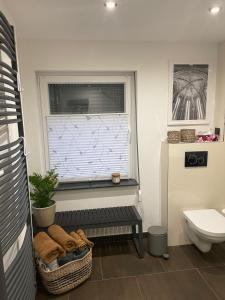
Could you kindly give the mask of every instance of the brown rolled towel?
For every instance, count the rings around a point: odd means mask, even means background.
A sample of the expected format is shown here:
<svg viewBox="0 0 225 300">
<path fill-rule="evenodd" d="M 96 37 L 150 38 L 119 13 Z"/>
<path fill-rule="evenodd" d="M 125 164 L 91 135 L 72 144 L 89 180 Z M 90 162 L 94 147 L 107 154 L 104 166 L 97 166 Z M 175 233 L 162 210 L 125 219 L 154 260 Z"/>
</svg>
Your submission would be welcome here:
<svg viewBox="0 0 225 300">
<path fill-rule="evenodd" d="M 37 255 L 41 258 L 44 263 L 48 264 L 52 262 L 56 259 L 65 255 L 65 252 L 63 248 L 52 239 L 44 232 L 40 232 L 34 237 L 33 242 L 33 247 Z"/>
<path fill-rule="evenodd" d="M 81 229 L 79 229 L 78 231 L 77 229 L 77 233 L 86 244 L 91 248 L 95 247 L 94 246 L 94 243 L 92 242 L 88 239 L 87 238 L 83 230 Z"/>
<path fill-rule="evenodd" d="M 48 233 L 56 242 L 62 246 L 64 250 L 68 252 L 73 252 L 76 248 L 77 250 L 77 246 L 76 242 L 72 236 L 65 232 L 63 228 L 57 225 L 51 225 L 48 229 Z"/>
<path fill-rule="evenodd" d="M 87 245 L 85 241 L 82 239 L 81 238 L 75 231 L 71 232 L 70 234 L 74 239 L 76 241 L 77 247 L 79 250 L 83 250 L 86 246 Z"/>
</svg>

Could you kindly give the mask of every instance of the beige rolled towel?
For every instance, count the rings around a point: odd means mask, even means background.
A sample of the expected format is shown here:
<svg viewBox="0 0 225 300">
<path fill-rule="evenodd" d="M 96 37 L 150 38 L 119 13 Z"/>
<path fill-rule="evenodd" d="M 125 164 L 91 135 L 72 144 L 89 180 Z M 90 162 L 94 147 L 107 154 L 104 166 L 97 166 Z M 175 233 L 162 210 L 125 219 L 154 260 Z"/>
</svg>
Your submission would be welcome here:
<svg viewBox="0 0 225 300">
<path fill-rule="evenodd" d="M 77 229 L 77 233 L 86 244 L 91 248 L 95 247 L 94 246 L 94 243 L 92 242 L 88 239 L 87 238 L 83 230 L 81 229 L 79 229 L 78 231 Z"/>
<path fill-rule="evenodd" d="M 62 246 L 64 250 L 68 252 L 73 252 L 76 248 L 77 250 L 77 246 L 76 242 L 72 236 L 65 232 L 63 228 L 57 225 L 51 225 L 48 229 L 48 233 L 56 242 Z"/>
<path fill-rule="evenodd" d="M 39 256 L 41 258 L 44 263 L 48 264 L 52 262 L 56 259 L 65 255 L 65 253 L 64 249 L 51 238 L 44 232 L 40 232 L 34 237 L 33 242 L 33 247 L 38 257 Z"/>
<path fill-rule="evenodd" d="M 83 250 L 87 245 L 85 241 L 82 239 L 81 238 L 75 231 L 71 232 L 70 234 L 74 239 L 76 241 L 77 247 L 79 250 Z"/>
</svg>

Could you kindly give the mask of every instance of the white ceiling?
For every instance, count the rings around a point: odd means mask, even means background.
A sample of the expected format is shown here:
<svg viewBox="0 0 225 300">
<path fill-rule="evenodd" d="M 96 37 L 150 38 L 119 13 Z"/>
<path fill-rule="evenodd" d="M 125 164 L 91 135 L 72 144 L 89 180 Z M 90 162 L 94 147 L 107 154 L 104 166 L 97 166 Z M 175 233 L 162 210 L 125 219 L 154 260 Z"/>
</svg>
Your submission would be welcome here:
<svg viewBox="0 0 225 300">
<path fill-rule="evenodd" d="M 122 0 L 118 0 L 118 7 L 113 11 L 107 11 L 103 4 L 105 0 L 3 0 L 14 18 L 17 26 L 17 33 L 20 38 L 45 39 L 64 39 L 87 40 L 111 40 L 134 41 L 151 41 L 214 42 L 225 41 L 225 0 Z M 220 3 L 224 7 L 223 11 L 216 17 L 209 14 L 208 10 L 211 5 Z"/>
</svg>

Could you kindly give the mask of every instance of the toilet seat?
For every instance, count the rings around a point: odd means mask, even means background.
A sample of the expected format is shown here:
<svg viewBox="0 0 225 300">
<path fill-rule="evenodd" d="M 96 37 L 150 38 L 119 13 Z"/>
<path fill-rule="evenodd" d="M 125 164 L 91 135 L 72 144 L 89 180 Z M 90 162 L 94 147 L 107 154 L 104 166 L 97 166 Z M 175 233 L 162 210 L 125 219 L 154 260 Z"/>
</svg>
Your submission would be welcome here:
<svg viewBox="0 0 225 300">
<path fill-rule="evenodd" d="M 185 217 L 191 224 L 196 230 L 203 234 L 213 237 L 221 237 L 225 236 L 225 217 L 214 209 L 203 209 L 199 210 L 191 210 L 183 211 Z"/>
</svg>

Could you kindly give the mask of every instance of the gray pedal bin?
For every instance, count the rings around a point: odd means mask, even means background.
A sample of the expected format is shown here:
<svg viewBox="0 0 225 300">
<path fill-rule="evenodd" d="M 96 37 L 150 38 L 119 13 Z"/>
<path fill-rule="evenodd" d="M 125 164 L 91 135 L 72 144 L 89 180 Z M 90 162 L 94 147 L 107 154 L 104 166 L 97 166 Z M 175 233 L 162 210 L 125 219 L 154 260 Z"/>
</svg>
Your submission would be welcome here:
<svg viewBox="0 0 225 300">
<path fill-rule="evenodd" d="M 152 256 L 161 256 L 168 255 L 167 236 L 167 230 L 165 227 L 161 226 L 153 226 L 148 229 L 148 250 Z"/>
</svg>

